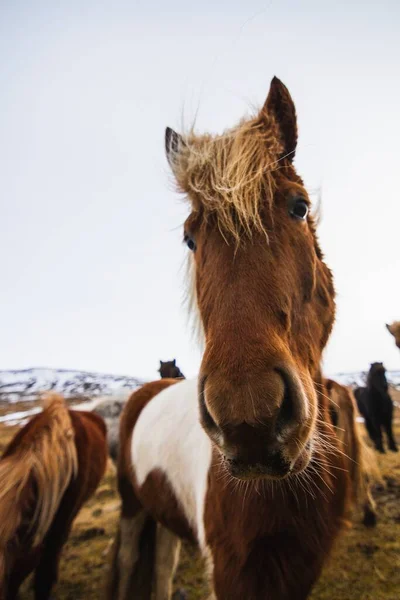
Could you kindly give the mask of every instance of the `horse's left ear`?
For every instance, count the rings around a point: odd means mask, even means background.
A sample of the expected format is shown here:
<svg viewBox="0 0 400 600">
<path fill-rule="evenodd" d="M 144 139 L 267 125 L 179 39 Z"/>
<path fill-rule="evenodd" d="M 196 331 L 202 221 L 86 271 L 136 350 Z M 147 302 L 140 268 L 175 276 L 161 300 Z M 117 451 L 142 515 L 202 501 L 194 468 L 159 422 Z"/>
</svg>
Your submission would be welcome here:
<svg viewBox="0 0 400 600">
<path fill-rule="evenodd" d="M 297 120 L 295 106 L 288 90 L 284 84 L 275 76 L 271 82 L 269 93 L 264 105 L 262 111 L 274 116 L 277 122 L 279 127 L 284 148 L 281 158 L 284 156 L 291 162 L 293 161 L 297 144 L 298 133 L 297 130 Z"/>
<path fill-rule="evenodd" d="M 174 169 L 175 158 L 184 144 L 182 136 L 169 127 L 167 127 L 165 131 L 165 149 L 168 162 L 173 171 Z"/>
<path fill-rule="evenodd" d="M 173 366 L 176 366 L 176 359 L 173 359 L 172 364 L 173 362 Z"/>
</svg>

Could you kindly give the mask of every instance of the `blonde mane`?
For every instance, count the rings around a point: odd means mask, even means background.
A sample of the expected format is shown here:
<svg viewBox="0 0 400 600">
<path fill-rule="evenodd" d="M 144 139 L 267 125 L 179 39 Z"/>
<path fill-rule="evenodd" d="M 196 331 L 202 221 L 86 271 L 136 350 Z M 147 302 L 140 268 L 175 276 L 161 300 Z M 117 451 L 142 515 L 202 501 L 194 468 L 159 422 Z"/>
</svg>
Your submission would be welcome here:
<svg viewBox="0 0 400 600">
<path fill-rule="evenodd" d="M 64 493 L 72 478 L 77 475 L 78 463 L 74 432 L 68 408 L 62 396 L 52 393 L 44 397 L 44 411 L 38 418 L 32 429 L 32 434 L 21 438 L 15 450 L 0 462 L 0 551 L 5 549 L 8 542 L 14 538 L 20 526 L 28 526 L 33 536 L 33 545 L 36 546 L 42 541 L 50 526 Z"/>
<path fill-rule="evenodd" d="M 237 244 L 240 240 L 243 231 L 250 238 L 253 230 L 266 233 L 261 212 L 261 204 L 267 202 L 271 207 L 276 185 L 272 172 L 277 168 L 283 149 L 277 124 L 274 117 L 264 111 L 256 117 L 241 121 L 236 127 L 216 136 L 206 135 L 196 135 L 192 130 L 183 137 L 183 142 L 170 158 L 180 191 L 190 196 L 194 213 L 201 209 L 205 218 L 213 214 L 216 218 L 219 230 L 224 237 L 228 235 L 233 237 Z"/>
</svg>

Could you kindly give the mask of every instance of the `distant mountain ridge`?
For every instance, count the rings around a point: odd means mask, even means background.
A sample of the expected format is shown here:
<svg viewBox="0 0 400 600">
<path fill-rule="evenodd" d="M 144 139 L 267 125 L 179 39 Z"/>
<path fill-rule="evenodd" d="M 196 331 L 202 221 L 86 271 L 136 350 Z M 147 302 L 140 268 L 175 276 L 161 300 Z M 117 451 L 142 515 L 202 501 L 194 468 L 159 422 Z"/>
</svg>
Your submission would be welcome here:
<svg viewBox="0 0 400 600">
<path fill-rule="evenodd" d="M 114 395 L 135 389 L 145 382 L 141 379 L 131 376 L 107 374 L 69 369 L 58 369 L 36 367 L 20 370 L 0 370 L 0 401 L 11 402 L 35 400 L 39 394 L 48 391 L 53 391 L 61 393 L 67 397 L 90 397 Z"/>
<path fill-rule="evenodd" d="M 111 396 L 126 395 L 127 391 L 134 390 L 146 381 L 130 375 L 116 375 L 70 369 L 57 369 L 36 367 L 19 370 L 0 370 L 0 402 L 14 402 L 36 400 L 39 394 L 48 391 L 55 391 L 63 394 L 68 398 L 74 397 L 81 398 L 94 398 L 100 396 Z M 367 372 L 342 372 L 330 376 L 335 380 L 345 385 L 354 386 L 365 386 Z M 387 371 L 388 382 L 400 390 L 400 371 Z"/>
<path fill-rule="evenodd" d="M 363 372 L 343 372 L 335 374 L 328 376 L 340 383 L 347 386 L 356 387 L 361 387 L 366 385 L 366 381 L 368 373 L 367 371 Z M 391 371 L 387 371 L 386 374 L 388 382 L 392 385 L 398 389 L 400 388 L 400 371 L 396 370 Z"/>
</svg>

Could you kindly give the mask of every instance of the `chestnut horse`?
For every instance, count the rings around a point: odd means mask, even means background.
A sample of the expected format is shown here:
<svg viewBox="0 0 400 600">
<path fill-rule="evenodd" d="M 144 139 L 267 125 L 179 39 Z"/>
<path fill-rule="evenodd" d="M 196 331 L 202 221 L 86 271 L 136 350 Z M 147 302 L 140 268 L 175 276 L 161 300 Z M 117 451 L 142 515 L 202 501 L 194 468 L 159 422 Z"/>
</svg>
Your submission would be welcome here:
<svg viewBox="0 0 400 600">
<path fill-rule="evenodd" d="M 390 324 L 386 324 L 386 327 L 391 334 L 393 336 L 395 340 L 396 345 L 400 350 L 400 321 L 395 321 Z"/>
<path fill-rule="evenodd" d="M 336 429 L 347 465 L 346 467 L 351 477 L 353 493 L 353 501 L 362 505 L 363 511 L 363 524 L 367 526 L 375 526 L 377 521 L 376 506 L 371 493 L 371 482 L 381 480 L 377 463 L 373 452 L 363 441 L 356 421 L 357 411 L 356 402 L 352 390 L 328 378 L 325 383 L 331 403 L 330 411 L 332 422 Z"/>
<path fill-rule="evenodd" d="M 178 559 L 180 537 L 199 545 L 206 561 L 214 597 L 221 600 L 303 600 L 307 598 L 346 519 L 353 489 L 341 446 L 329 416 L 329 404 L 320 369 L 321 355 L 333 326 L 335 309 L 333 280 L 317 241 L 309 197 L 292 163 L 297 143 L 296 110 L 287 88 L 275 77 L 261 112 L 220 135 L 197 135 L 192 131 L 182 136 L 167 128 L 166 135 L 167 156 L 180 190 L 186 195 L 191 212 L 184 226 L 184 240 L 190 251 L 193 284 L 192 298 L 204 336 L 204 351 L 198 379 L 177 381 L 165 379 L 145 385 L 131 396 L 121 416 L 118 476 L 122 507 L 107 595 L 115 600 L 149 598 L 153 588 L 157 600 L 170 598 L 172 575 Z"/>
<path fill-rule="evenodd" d="M 59 561 L 62 547 L 66 541 L 74 519 L 83 504 L 95 491 L 105 470 L 107 458 L 106 428 L 102 418 L 92 413 L 69 410 L 62 396 L 51 392 L 45 399 L 43 412 L 33 417 L 11 440 L 0 461 L 0 600 L 14 600 L 17 596 L 19 587 L 25 578 L 34 570 L 34 592 L 36 600 L 50 599 L 51 590 L 57 579 Z"/>
</svg>

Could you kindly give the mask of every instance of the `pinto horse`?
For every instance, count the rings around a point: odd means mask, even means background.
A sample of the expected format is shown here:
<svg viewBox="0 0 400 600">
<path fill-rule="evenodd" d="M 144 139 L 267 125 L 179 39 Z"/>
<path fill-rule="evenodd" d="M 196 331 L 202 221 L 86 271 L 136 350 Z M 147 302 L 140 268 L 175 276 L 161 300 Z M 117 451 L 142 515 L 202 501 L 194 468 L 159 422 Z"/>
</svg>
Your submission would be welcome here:
<svg viewBox="0 0 400 600">
<path fill-rule="evenodd" d="M 377 524 L 376 505 L 371 492 L 371 482 L 381 480 L 379 469 L 372 451 L 364 444 L 356 421 L 357 411 L 356 402 L 350 389 L 330 379 L 326 379 L 325 384 L 331 403 L 330 411 L 332 422 L 336 429 L 347 465 L 346 467 L 351 477 L 353 492 L 353 501 L 361 504 L 363 509 L 363 524 L 371 527 Z"/>
<path fill-rule="evenodd" d="M 393 412 L 393 402 L 388 391 L 388 383 L 386 377 L 386 370 L 382 362 L 371 363 L 367 378 L 367 387 L 355 388 L 354 393 L 360 414 L 364 417 L 366 428 L 370 438 L 379 452 L 384 453 L 382 430 L 386 432 L 388 441 L 389 449 L 395 452 L 398 451 L 392 428 Z"/>
<path fill-rule="evenodd" d="M 91 413 L 69 410 L 62 396 L 52 393 L 45 398 L 43 411 L 31 419 L 11 440 L 0 461 L 0 600 L 15 600 L 22 581 L 35 570 L 34 583 L 35 600 L 47 600 L 57 579 L 59 561 L 62 548 L 68 537 L 73 521 L 82 505 L 95 491 L 105 470 L 107 458 L 106 427 L 100 416 Z"/>
<path fill-rule="evenodd" d="M 275 77 L 261 112 L 220 135 L 196 135 L 192 130 L 183 136 L 166 129 L 166 152 L 179 189 L 187 196 L 190 214 L 184 225 L 183 239 L 190 251 L 192 299 L 204 337 L 204 351 L 198 379 L 178 381 L 165 378 L 145 385 L 131 396 L 121 416 L 118 477 L 122 508 L 108 585 L 108 597 L 117 600 L 155 597 L 159 600 L 171 597 L 171 580 L 178 558 L 180 537 L 197 543 L 205 557 L 213 594 L 218 600 L 304 600 L 309 594 L 346 519 L 352 495 L 352 485 L 339 440 L 329 416 L 329 404 L 320 369 L 321 356 L 333 326 L 335 309 L 333 280 L 320 249 L 307 193 L 293 165 L 297 134 L 295 106 L 286 87 Z"/>
</svg>

